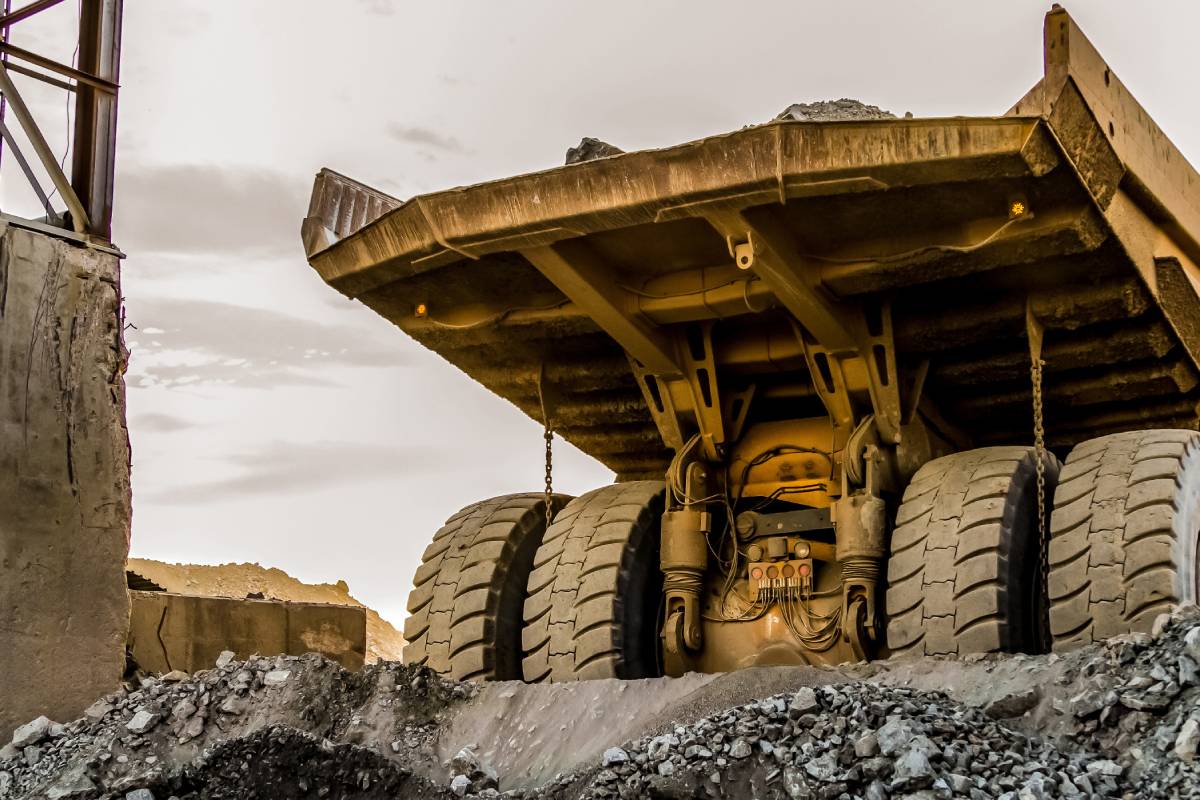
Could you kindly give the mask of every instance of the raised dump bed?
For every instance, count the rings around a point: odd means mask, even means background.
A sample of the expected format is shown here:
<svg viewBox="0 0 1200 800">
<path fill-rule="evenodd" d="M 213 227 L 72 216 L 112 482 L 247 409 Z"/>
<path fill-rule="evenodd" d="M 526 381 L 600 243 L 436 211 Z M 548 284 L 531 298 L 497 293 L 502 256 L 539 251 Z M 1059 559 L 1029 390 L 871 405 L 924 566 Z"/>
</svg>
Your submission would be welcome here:
<svg viewBox="0 0 1200 800">
<path fill-rule="evenodd" d="M 461 677 L 560 679 L 722 670 L 759 663 L 833 661 L 891 654 L 1045 649 L 1148 626 L 1170 603 L 1196 596 L 1198 354 L 1200 350 L 1200 177 L 1119 81 L 1064 10 L 1045 17 L 1045 77 L 1002 117 L 811 122 L 778 121 L 662 150 L 622 154 L 399 202 L 328 170 L 319 173 L 303 235 L 310 264 L 332 287 L 364 303 L 617 473 L 619 483 L 574 499 L 528 494 L 486 501 L 453 517 L 428 550 L 411 598 L 407 657 Z"/>
</svg>

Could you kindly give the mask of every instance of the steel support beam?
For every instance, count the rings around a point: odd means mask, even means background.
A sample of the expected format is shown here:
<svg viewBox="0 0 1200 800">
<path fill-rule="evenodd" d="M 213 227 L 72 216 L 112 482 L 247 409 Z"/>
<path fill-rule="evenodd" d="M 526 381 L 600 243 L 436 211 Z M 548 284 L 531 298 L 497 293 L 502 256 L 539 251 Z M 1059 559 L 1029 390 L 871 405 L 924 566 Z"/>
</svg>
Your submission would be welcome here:
<svg viewBox="0 0 1200 800">
<path fill-rule="evenodd" d="M 21 65 L 15 62 L 7 60 L 3 62 L 10 71 L 27 76 L 69 92 L 74 92 L 76 89 L 75 85 L 56 79 L 30 68 Z"/>
<path fill-rule="evenodd" d="M 682 378 L 683 370 L 677 358 L 673 341 L 635 312 L 632 297 L 613 281 L 614 271 L 585 243 L 574 239 L 520 251 L 525 258 L 573 302 L 583 310 L 649 372 L 663 378 Z"/>
<path fill-rule="evenodd" d="M 111 230 L 117 115 L 117 101 L 116 94 L 81 81 L 77 89 L 72 169 L 72 185 L 85 206 L 91 221 L 88 232 L 106 240 L 111 240 Z M 122 12 L 122 0 L 82 0 L 79 27 L 79 70 L 115 87 L 119 81 L 119 64 Z"/>
<path fill-rule="evenodd" d="M 7 13 L 0 17 L 0 28 L 7 28 L 12 25 L 58 4 L 64 0 L 36 0 L 14 11 Z"/>
<path fill-rule="evenodd" d="M 780 302 L 822 347 L 837 355 L 860 351 L 863 338 L 862 322 L 859 316 L 844 307 L 820 286 L 820 270 L 818 264 L 806 263 L 797 251 L 793 237 L 780 222 L 764 214 L 752 216 L 744 209 L 710 211 L 705 215 L 709 222 L 726 240 L 740 267 L 752 270 L 770 287 Z M 747 256 L 751 260 L 742 264 L 741 255 Z"/>
<path fill-rule="evenodd" d="M 30 63 L 72 79 L 81 84 L 87 85 L 107 94 L 114 95 L 118 87 L 114 82 L 100 78 L 78 69 L 61 63 L 28 50 L 0 41 L 0 51 L 4 54 Z M 34 77 L 40 77 L 35 73 Z"/>
<path fill-rule="evenodd" d="M 0 92 L 6 97 L 8 105 L 16 116 L 40 161 L 66 203 L 71 214 L 73 227 L 77 233 L 86 233 L 90 231 L 89 218 L 76 193 L 60 167 L 57 160 L 37 125 L 30 111 L 17 91 L 5 66 L 0 62 Z"/>
</svg>

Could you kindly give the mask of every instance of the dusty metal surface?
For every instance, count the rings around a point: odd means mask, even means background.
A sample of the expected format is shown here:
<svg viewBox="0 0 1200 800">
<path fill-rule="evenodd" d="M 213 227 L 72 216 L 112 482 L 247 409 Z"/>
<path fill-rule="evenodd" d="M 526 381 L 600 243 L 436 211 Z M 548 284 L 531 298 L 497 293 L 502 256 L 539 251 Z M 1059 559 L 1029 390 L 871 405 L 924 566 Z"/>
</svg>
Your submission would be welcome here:
<svg viewBox="0 0 1200 800">
<path fill-rule="evenodd" d="M 794 355 L 775 358 L 789 336 L 784 308 L 801 314 L 815 334 L 824 323 L 836 341 L 839 306 L 891 301 L 897 356 L 908 363 L 930 362 L 926 391 L 950 422 L 970 429 L 975 443 L 1024 441 L 1030 426 L 1023 311 L 1027 294 L 1046 329 L 1046 417 L 1050 444 L 1060 450 L 1088 436 L 1136 426 L 1196 427 L 1197 341 L 1186 310 L 1196 307 L 1197 268 L 1189 254 L 1199 229 L 1191 170 L 1152 123 L 1122 131 L 1129 144 L 1084 153 L 1084 142 L 1108 142 L 1110 134 L 1079 90 L 1082 79 L 1052 60 L 1035 106 L 1024 100 L 1014 109 L 1025 116 L 814 123 L 778 122 L 659 151 L 638 152 L 417 198 L 334 242 L 309 243 L 310 263 L 333 287 L 358 298 L 536 419 L 536 373 L 543 362 L 550 380 L 564 388 L 562 435 L 624 476 L 660 475 L 668 453 L 624 357 L 626 350 L 665 373 L 676 368 L 664 330 L 690 321 L 720 318 L 717 346 L 741 373 L 765 379 L 796 369 Z M 796 241 L 801 256 L 779 271 L 738 274 L 721 233 L 729 216 L 750 218 Z M 1109 72 L 1128 119 L 1139 114 Z M 1007 215 L 1015 197 L 1031 212 L 1017 220 Z M 987 427 L 973 424 L 984 405 L 990 409 Z M 564 276 L 557 286 L 544 276 L 549 268 Z M 561 291 L 574 279 L 586 292 Z M 1074 59 L 1084 48 L 1071 37 Z M 1178 278 L 1159 282 L 1164 269 Z"/>
</svg>

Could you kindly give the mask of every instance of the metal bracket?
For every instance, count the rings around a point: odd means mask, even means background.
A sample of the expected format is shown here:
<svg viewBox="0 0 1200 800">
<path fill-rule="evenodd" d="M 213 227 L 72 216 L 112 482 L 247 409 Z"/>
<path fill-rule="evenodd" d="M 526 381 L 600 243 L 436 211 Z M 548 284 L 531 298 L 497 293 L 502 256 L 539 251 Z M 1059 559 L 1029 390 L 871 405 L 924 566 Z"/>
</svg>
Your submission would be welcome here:
<svg viewBox="0 0 1200 800">
<path fill-rule="evenodd" d="M 796 334 L 800 339 L 816 391 L 830 415 L 835 431 L 835 449 L 841 449 L 847 442 L 851 432 L 859 421 L 850 392 L 862 393 L 861 377 L 865 371 L 865 389 L 869 397 L 880 440 L 887 444 L 898 444 L 906 414 L 902 404 L 901 389 L 896 360 L 890 304 L 885 303 L 880 307 L 877 319 L 864 319 L 865 338 L 857 354 L 838 354 L 809 340 L 800 327 L 794 325 Z M 915 413 L 916 400 L 923 388 L 927 364 L 917 373 L 917 381 L 911 392 L 913 399 L 908 415 Z M 853 388 L 847 378 L 847 370 L 855 364 L 861 382 Z"/>
<path fill-rule="evenodd" d="M 544 360 L 539 366 L 537 381 L 538 398 L 544 426 L 549 429 L 553 427 L 552 422 L 552 415 L 555 408 L 559 405 L 560 397 L 558 391 L 548 380 L 546 374 L 548 368 Z"/>
<path fill-rule="evenodd" d="M 725 421 L 717 379 L 717 367 L 712 344 L 713 321 L 698 324 L 685 331 L 679 344 L 680 358 L 692 397 L 692 403 L 706 458 L 715 461 L 721 460 L 724 446 L 728 440 Z"/>
<path fill-rule="evenodd" d="M 902 418 L 900 386 L 896 363 L 890 303 L 883 303 L 878 310 L 878 318 L 873 320 L 868 316 L 866 327 L 867 337 L 863 347 L 862 356 L 866 362 L 869 377 L 868 386 L 881 438 L 887 443 L 895 444 L 899 443 Z"/>
<path fill-rule="evenodd" d="M 737 442 L 740 438 L 745 425 L 751 403 L 757 389 L 757 384 L 750 384 L 747 388 L 739 392 L 727 391 L 724 405 L 724 417 L 726 421 L 728 442 Z"/>
<path fill-rule="evenodd" d="M 747 270 L 754 269 L 758 248 L 753 231 L 747 231 L 744 241 L 731 236 L 726 236 L 726 241 L 729 252 L 739 270 Z"/>
<path fill-rule="evenodd" d="M 826 348 L 807 339 L 802 330 L 796 327 L 795 332 L 801 343 L 814 387 L 829 414 L 834 431 L 834 450 L 839 451 L 843 448 L 855 423 L 856 417 L 847 386 L 841 360 L 837 358 Z"/>
<path fill-rule="evenodd" d="M 922 399 L 925 384 L 931 363 L 929 359 L 922 359 L 918 364 L 915 371 L 912 375 L 911 382 L 902 398 L 904 405 L 901 417 L 901 425 L 910 425 L 915 418 Z"/>
<path fill-rule="evenodd" d="M 698 324 L 677 338 L 677 349 L 691 403 L 685 412 L 694 412 L 695 424 L 701 435 L 705 459 L 719 460 L 724 447 L 740 438 L 748 416 L 749 408 L 757 387 L 753 384 L 740 391 L 721 392 L 717 379 L 717 366 L 712 343 L 712 331 L 714 323 L 710 321 Z M 629 362 L 651 414 L 667 447 L 677 450 L 685 443 L 684 423 L 672 397 L 672 387 L 682 391 L 682 381 L 668 379 L 653 373 L 630 355 Z"/>
<path fill-rule="evenodd" d="M 736 517 L 736 525 L 739 537 L 745 539 L 828 530 L 833 528 L 830 508 L 826 507 L 766 514 L 753 511 L 743 512 Z"/>
<path fill-rule="evenodd" d="M 660 379 L 631 355 L 627 355 L 631 370 L 642 392 L 648 408 L 666 447 L 676 451 L 684 445 L 684 439 L 680 420 L 666 382 Z"/>
<path fill-rule="evenodd" d="M 1041 361 L 1044 336 L 1044 327 L 1035 315 L 1031 296 L 1026 299 L 1025 320 L 1031 359 L 1035 361 Z"/>
</svg>

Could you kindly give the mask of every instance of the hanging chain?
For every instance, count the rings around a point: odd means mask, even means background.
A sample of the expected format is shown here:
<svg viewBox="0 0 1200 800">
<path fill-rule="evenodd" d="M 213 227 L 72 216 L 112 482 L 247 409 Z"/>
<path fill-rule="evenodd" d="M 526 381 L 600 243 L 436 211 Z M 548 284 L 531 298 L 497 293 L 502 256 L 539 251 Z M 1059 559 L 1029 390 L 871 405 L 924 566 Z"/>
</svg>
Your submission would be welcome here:
<svg viewBox="0 0 1200 800">
<path fill-rule="evenodd" d="M 1045 363 L 1042 358 L 1044 329 L 1039 320 L 1035 317 L 1031 300 L 1027 299 L 1026 310 L 1026 324 L 1030 350 L 1030 372 L 1032 387 L 1032 404 L 1036 469 L 1038 526 L 1037 537 L 1042 596 L 1043 602 L 1048 603 L 1049 591 L 1049 542 L 1046 517 L 1046 456 L 1043 405 L 1043 368 Z"/>
<path fill-rule="evenodd" d="M 554 515 L 553 504 L 553 454 L 552 450 L 553 436 L 553 430 L 547 417 L 545 421 L 544 431 L 545 451 L 545 496 L 544 501 L 546 520 L 546 528 L 549 529 Z"/>
<path fill-rule="evenodd" d="M 552 522 L 554 514 L 553 499 L 553 431 L 550 412 L 553 399 L 546 397 L 549 393 L 546 378 L 546 365 L 544 361 L 540 366 L 537 380 L 538 396 L 544 429 L 545 462 L 544 489 L 544 508 L 546 520 L 546 529 L 548 530 Z"/>
<path fill-rule="evenodd" d="M 1034 442 L 1036 462 L 1038 522 L 1038 538 L 1043 589 L 1048 594 L 1049 564 L 1046 518 L 1045 436 L 1043 414 L 1043 393 L 1042 380 L 1044 361 L 1039 357 L 1034 357 L 1031 361 L 1031 370 L 1034 431 Z"/>
</svg>

